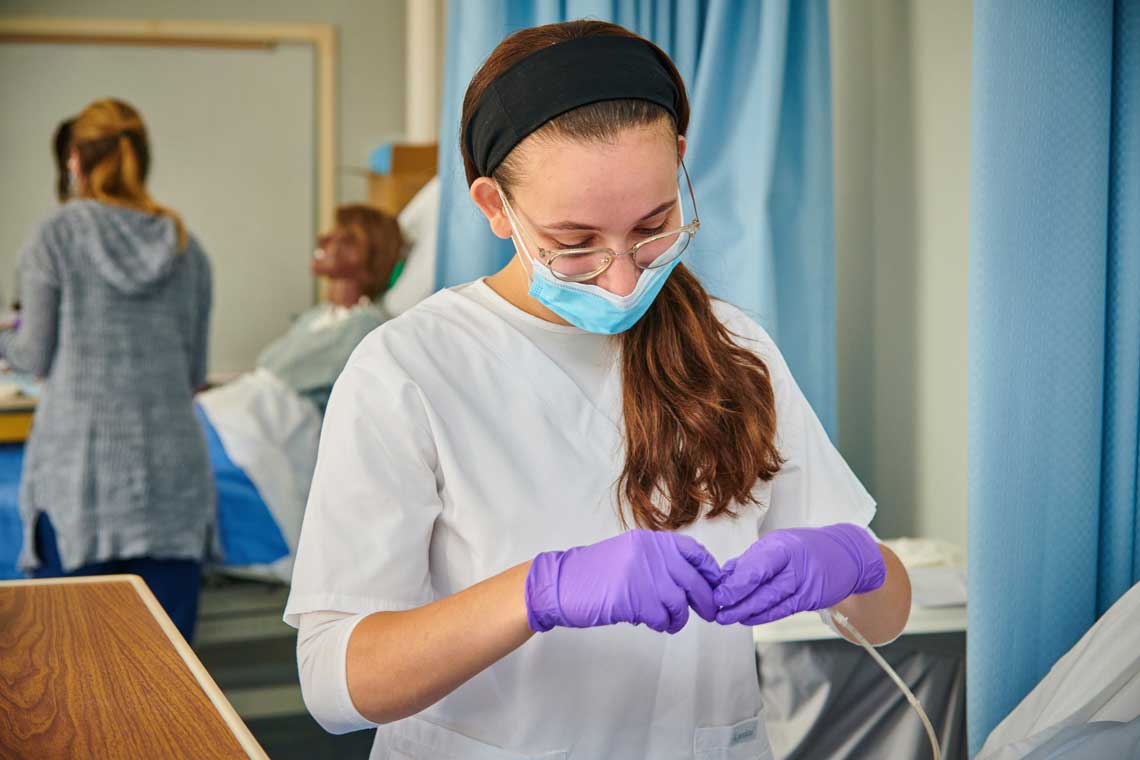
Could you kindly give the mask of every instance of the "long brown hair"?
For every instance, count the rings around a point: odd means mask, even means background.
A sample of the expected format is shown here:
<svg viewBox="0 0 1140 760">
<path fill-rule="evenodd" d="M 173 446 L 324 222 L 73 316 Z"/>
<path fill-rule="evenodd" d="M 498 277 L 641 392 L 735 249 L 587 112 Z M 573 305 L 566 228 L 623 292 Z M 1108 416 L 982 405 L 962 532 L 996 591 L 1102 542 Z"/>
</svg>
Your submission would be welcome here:
<svg viewBox="0 0 1140 760">
<path fill-rule="evenodd" d="M 139 113 L 127 103 L 114 99 L 102 99 L 91 103 L 75 118 L 71 126 L 71 145 L 78 153 L 80 168 L 85 179 L 82 188 L 75 188 L 77 196 L 169 217 L 174 221 L 177 230 L 180 250 L 187 245 L 187 233 L 178 214 L 154 201 L 145 186 L 151 158 L 147 130 Z"/>
<path fill-rule="evenodd" d="M 626 460 L 616 487 L 619 504 L 628 505 L 636 525 L 653 529 L 678 529 L 705 515 L 733 514 L 733 505 L 755 503 L 752 492 L 758 480 L 770 480 L 783 464 L 775 443 L 776 423 L 774 395 L 767 366 L 756 354 L 739 346 L 714 313 L 709 295 L 684 265 L 678 265 L 641 321 L 620 335 Z M 681 95 L 676 121 L 664 108 L 642 100 L 606 101 L 577 108 L 548 122 L 534 134 L 583 141 L 608 140 L 626 128 L 662 125 L 676 140 L 688 127 L 689 107 L 682 79 L 673 64 L 667 65 Z M 600 35 L 638 36 L 611 23 L 583 20 L 524 29 L 503 40 L 471 80 L 463 102 L 461 145 L 469 185 L 480 176 L 464 139 L 476 103 L 492 81 L 516 63 L 543 47 L 579 38 Z M 517 157 L 513 151 L 493 173 L 505 190 L 518 175 Z"/>
</svg>

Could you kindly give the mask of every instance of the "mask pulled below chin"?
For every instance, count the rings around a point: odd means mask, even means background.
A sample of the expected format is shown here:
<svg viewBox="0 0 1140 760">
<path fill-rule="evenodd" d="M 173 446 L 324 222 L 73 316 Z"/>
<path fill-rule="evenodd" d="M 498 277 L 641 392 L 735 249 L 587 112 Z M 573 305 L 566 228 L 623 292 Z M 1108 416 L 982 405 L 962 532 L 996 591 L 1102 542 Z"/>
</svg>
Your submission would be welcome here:
<svg viewBox="0 0 1140 760">
<path fill-rule="evenodd" d="M 612 335 L 626 331 L 641 319 L 656 298 L 672 271 L 681 262 L 677 259 L 665 267 L 643 270 L 633 291 L 625 296 L 618 296 L 598 286 L 558 280 L 545 266 L 533 265 L 529 295 L 571 324 L 590 333 Z"/>
</svg>

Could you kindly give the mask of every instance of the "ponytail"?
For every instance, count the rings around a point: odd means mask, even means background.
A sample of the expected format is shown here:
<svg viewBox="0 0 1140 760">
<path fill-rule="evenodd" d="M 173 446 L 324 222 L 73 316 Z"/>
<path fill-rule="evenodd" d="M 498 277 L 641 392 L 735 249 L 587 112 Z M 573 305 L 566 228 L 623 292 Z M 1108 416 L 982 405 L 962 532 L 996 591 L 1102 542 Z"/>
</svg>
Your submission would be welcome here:
<svg viewBox="0 0 1140 760">
<path fill-rule="evenodd" d="M 698 519 L 707 505 L 709 517 L 732 513 L 732 505 L 755 503 L 752 491 L 757 481 L 769 481 L 783 464 L 775 443 L 776 423 L 774 394 L 766 365 L 755 353 L 738 345 L 713 311 L 711 300 L 696 278 L 682 265 L 675 269 L 644 318 L 620 336 L 626 459 L 617 487 L 619 499 L 630 508 L 636 525 L 654 529 L 677 529 Z M 655 501 L 669 506 L 663 511 Z"/>
<path fill-rule="evenodd" d="M 87 180 L 82 196 L 105 203 L 134 209 L 171 218 L 177 231 L 179 251 L 184 251 L 188 243 L 188 234 L 178 213 L 159 204 L 149 195 L 145 184 L 150 158 L 146 129 L 139 114 L 130 105 L 118 100 L 106 99 L 90 103 L 74 121 L 72 128 L 72 143 L 79 155 L 81 169 Z"/>
</svg>

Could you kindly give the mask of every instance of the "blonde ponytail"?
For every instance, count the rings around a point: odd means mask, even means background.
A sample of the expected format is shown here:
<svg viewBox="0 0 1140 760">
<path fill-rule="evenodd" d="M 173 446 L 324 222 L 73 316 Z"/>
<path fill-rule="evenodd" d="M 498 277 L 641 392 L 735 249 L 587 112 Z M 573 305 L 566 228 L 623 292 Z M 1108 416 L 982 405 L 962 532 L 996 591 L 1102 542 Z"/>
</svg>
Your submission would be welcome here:
<svg viewBox="0 0 1140 760">
<path fill-rule="evenodd" d="M 117 205 L 171 218 L 177 230 L 179 250 L 185 250 L 188 240 L 184 224 L 177 213 L 155 202 L 146 189 L 145 182 L 150 160 L 146 128 L 138 112 L 126 102 L 112 99 L 103 99 L 89 104 L 75 120 L 72 130 L 72 146 L 78 151 L 81 169 L 86 178 L 85 186 L 78 195 L 112 205 Z"/>
</svg>

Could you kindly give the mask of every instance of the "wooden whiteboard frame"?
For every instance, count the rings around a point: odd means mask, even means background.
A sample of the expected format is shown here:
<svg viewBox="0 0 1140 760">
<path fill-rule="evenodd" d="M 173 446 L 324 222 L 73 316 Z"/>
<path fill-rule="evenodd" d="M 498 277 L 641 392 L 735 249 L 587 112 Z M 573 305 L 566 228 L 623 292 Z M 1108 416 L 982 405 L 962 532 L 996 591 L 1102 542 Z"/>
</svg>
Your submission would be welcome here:
<svg viewBox="0 0 1140 760">
<path fill-rule="evenodd" d="M 269 48 L 279 44 L 309 44 L 314 48 L 316 93 L 314 109 L 317 138 L 316 164 L 317 186 L 317 230 L 332 228 L 337 198 L 336 178 L 337 154 L 337 42 L 335 26 L 328 24 L 270 23 L 203 21 L 19 17 L 0 17 L 0 42 L 68 44 L 127 45 L 170 47 Z"/>
</svg>

